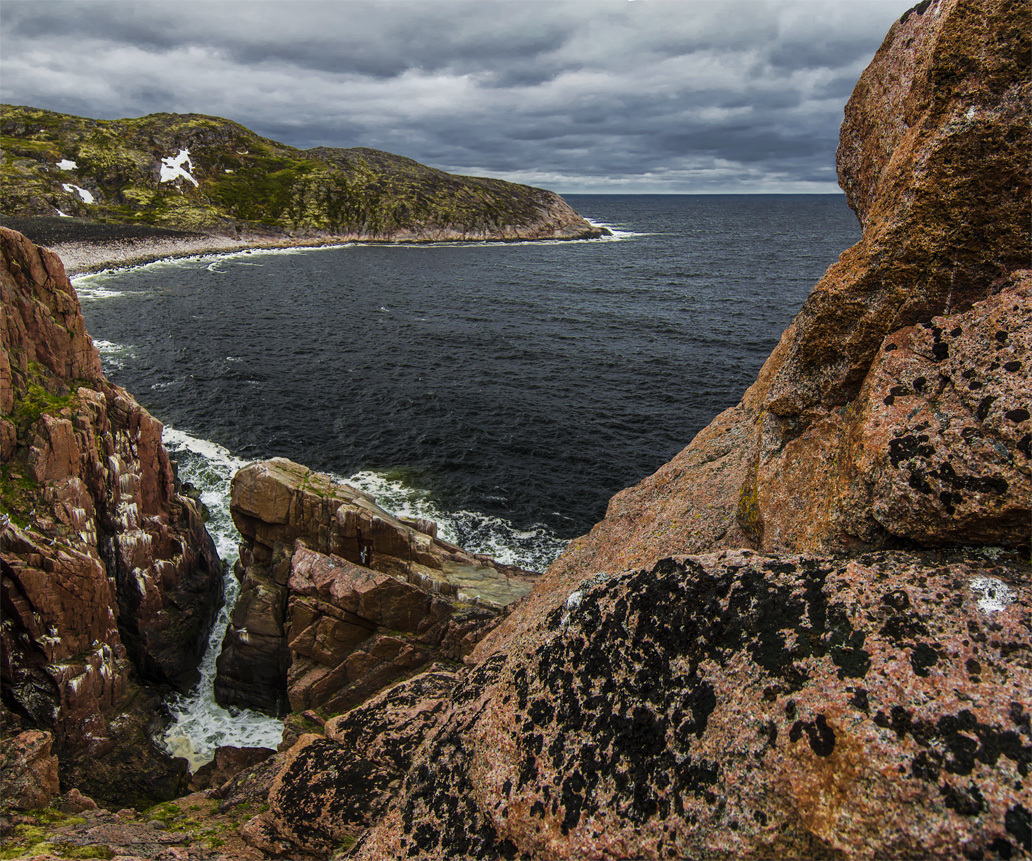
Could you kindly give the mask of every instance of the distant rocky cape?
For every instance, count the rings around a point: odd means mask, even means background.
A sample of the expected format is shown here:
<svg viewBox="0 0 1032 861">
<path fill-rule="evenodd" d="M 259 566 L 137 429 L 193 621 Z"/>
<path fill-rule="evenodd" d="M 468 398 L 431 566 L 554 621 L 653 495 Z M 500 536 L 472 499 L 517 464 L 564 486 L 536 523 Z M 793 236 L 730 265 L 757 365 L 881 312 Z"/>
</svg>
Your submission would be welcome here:
<svg viewBox="0 0 1032 861">
<path fill-rule="evenodd" d="M 193 779 L 180 809 L 192 811 L 176 857 L 418 859 L 872 859 L 1032 858 L 1032 579 L 1029 560 L 1032 513 L 1030 189 L 1031 4 L 1006 0 L 925 0 L 895 23 L 847 104 L 838 157 L 840 180 L 864 234 L 825 274 L 748 391 L 657 473 L 612 499 L 605 519 L 538 578 L 440 542 L 430 522 L 396 520 L 363 495 L 284 460 L 250 465 L 233 480 L 232 514 L 243 537 L 238 575 L 244 587 L 223 650 L 216 687 L 222 700 L 288 715 L 280 751 L 224 750 Z M 194 503 L 177 486 L 153 420 L 102 375 L 60 260 L 12 231 L 2 231 L 4 319 L 0 371 L 4 471 L 3 590 L 4 805 L 82 810 L 91 791 L 113 808 L 187 792 L 184 766 L 155 749 L 154 693 L 185 684 L 219 595 L 213 558 Z M 53 838 L 142 856 L 154 813 L 65 827 Z M 234 842 L 202 843 L 206 823 L 235 811 Z M 99 774 L 83 767 L 92 755 L 105 762 Z"/>
<path fill-rule="evenodd" d="M 489 178 L 455 176 L 403 157 L 365 147 L 296 149 L 262 137 L 227 119 L 193 114 L 153 114 L 141 118 L 107 121 L 84 118 L 28 107 L 4 105 L 0 107 L 0 213 L 9 217 L 68 216 L 115 224 L 156 226 L 206 234 L 243 235 L 253 240 L 290 237 L 322 240 L 407 241 L 571 239 L 602 236 L 609 232 L 587 222 L 554 192 Z"/>
</svg>

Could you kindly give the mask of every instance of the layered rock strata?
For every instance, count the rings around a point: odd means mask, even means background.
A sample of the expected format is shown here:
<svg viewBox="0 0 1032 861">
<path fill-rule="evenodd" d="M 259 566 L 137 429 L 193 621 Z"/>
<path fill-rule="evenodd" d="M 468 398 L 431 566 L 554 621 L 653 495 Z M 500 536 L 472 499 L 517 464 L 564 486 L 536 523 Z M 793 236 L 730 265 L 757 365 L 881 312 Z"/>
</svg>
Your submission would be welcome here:
<svg viewBox="0 0 1032 861">
<path fill-rule="evenodd" d="M 139 684 L 184 688 L 191 683 L 222 595 L 222 568 L 195 502 L 178 492 L 172 463 L 161 443 L 161 425 L 101 372 L 99 356 L 87 334 L 78 301 L 58 258 L 12 231 L 0 229 L 3 316 L 0 328 L 0 453 L 2 460 L 3 625 L 0 631 L 4 707 L 26 727 L 52 732 L 63 781 L 105 799 L 120 791 L 147 795 L 147 783 L 159 783 L 158 794 L 176 791 L 183 771 L 149 742 L 160 703 Z M 143 764 L 152 774 L 127 774 Z"/>
<path fill-rule="evenodd" d="M 233 478 L 231 512 L 243 539 L 236 573 L 242 586 L 219 660 L 215 689 L 218 701 L 277 714 L 317 707 L 339 712 L 436 658 L 459 660 L 468 653 L 502 606 L 527 593 L 534 575 L 467 552 L 436 537 L 436 525 L 427 521 L 402 522 L 380 509 L 368 495 L 289 461 L 279 458 L 247 466 Z"/>
</svg>

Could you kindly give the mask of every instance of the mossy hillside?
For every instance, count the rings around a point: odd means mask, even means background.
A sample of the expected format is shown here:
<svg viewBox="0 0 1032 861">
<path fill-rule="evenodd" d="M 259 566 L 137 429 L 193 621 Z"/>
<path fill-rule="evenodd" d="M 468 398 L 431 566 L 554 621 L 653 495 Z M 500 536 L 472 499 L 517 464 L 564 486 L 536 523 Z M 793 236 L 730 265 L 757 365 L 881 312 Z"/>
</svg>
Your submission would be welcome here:
<svg viewBox="0 0 1032 861">
<path fill-rule="evenodd" d="M 536 224 L 561 200 L 550 192 L 492 179 L 454 176 L 402 157 L 366 148 L 340 149 L 322 147 L 303 151 L 262 137 L 229 120 L 200 115 L 155 114 L 135 119 L 105 121 L 71 116 L 34 108 L 0 105 L 0 180 L 2 184 L 0 211 L 8 215 L 57 215 L 57 211 L 98 221 L 156 225 L 200 231 L 235 229 L 275 233 L 355 235 L 389 239 L 396 234 L 431 234 L 437 231 L 500 234 Z M 176 155 L 188 149 L 196 186 L 183 176 L 171 182 L 159 182 L 162 160 Z M 76 189 L 65 185 L 82 187 L 95 198 L 87 203 Z M 76 162 L 75 169 L 59 169 L 58 163 L 65 159 Z"/>
<path fill-rule="evenodd" d="M 0 513 L 7 514 L 16 525 L 23 528 L 29 525 L 29 514 L 36 506 L 44 490 L 36 481 L 28 461 L 28 450 L 38 422 L 45 415 L 73 419 L 78 410 L 77 392 L 80 386 L 93 387 L 88 380 L 61 381 L 41 364 L 30 360 L 24 373 L 15 361 L 12 368 L 14 403 L 10 414 L 2 414 L 2 418 L 12 424 L 15 430 L 17 446 L 14 456 L 0 466 Z"/>
</svg>

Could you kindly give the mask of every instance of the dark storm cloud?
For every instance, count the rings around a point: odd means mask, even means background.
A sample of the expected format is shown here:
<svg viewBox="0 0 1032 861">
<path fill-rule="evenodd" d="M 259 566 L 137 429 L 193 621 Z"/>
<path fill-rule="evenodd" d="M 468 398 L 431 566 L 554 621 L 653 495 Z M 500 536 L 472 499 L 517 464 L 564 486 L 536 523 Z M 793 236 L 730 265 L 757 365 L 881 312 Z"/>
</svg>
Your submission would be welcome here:
<svg viewBox="0 0 1032 861">
<path fill-rule="evenodd" d="M 564 190 L 719 191 L 834 190 L 834 154 L 844 101 L 895 18 L 908 8 L 906 0 L 719 0 L 528 0 L 371 0 L 180 2 L 4 0 L 0 7 L 0 99 L 105 119 L 161 111 L 210 113 L 236 120 L 267 136 L 297 146 L 369 146 L 388 149 L 455 172 L 493 174 Z"/>
</svg>

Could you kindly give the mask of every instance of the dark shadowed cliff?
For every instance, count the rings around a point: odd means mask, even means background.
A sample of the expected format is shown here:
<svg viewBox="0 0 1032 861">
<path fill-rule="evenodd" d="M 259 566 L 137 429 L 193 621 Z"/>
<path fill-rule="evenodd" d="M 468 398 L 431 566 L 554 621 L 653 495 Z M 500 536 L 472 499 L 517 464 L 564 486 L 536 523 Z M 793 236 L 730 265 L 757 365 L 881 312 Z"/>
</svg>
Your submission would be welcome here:
<svg viewBox="0 0 1032 861">
<path fill-rule="evenodd" d="M 105 380 L 95 347 L 87 334 L 77 298 L 57 257 L 14 232 L 0 227 L 2 318 L 0 325 L 0 473 L 3 625 L 0 631 L 4 732 L 20 727 L 52 733 L 63 784 L 121 803 L 138 799 L 172 797 L 181 791 L 185 763 L 172 761 L 150 739 L 160 728 L 160 701 L 149 686 L 186 688 L 192 681 L 222 596 L 222 568 L 195 502 L 179 493 L 171 463 L 161 441 L 161 426 L 124 391 Z"/>
</svg>

